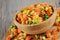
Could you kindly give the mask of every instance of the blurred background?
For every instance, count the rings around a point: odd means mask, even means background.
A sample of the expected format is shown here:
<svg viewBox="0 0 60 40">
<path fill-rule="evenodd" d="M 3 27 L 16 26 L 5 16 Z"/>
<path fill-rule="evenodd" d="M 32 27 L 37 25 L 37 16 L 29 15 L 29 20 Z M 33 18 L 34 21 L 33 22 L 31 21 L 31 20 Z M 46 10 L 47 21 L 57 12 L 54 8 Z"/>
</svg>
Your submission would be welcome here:
<svg viewBox="0 0 60 40">
<path fill-rule="evenodd" d="M 13 20 L 13 18 L 16 13 L 16 11 L 22 9 L 24 7 L 28 6 L 32 4 L 39 3 L 43 3 L 41 2 L 51 4 L 57 7 L 57 8 L 60 7 L 60 0 L 0 0 L 0 40 L 2 40 L 2 39 L 4 35 L 8 29 L 10 25 Z"/>
</svg>

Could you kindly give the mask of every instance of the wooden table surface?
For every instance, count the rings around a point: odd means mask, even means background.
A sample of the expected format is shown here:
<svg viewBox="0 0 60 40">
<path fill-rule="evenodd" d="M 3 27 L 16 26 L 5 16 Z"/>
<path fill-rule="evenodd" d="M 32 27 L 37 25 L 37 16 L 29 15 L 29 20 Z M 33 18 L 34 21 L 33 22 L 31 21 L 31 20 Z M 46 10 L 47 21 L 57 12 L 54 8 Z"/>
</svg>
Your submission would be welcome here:
<svg viewBox="0 0 60 40">
<path fill-rule="evenodd" d="M 16 12 L 18 10 L 22 9 L 23 7 L 31 5 L 32 4 L 45 2 L 44 3 L 52 4 L 58 7 L 59 6 L 60 6 L 58 3 L 60 1 L 52 0 L 0 0 L 0 40 L 2 40 L 2 39 L 4 35 L 8 29 L 10 24 L 11 23 Z"/>
</svg>

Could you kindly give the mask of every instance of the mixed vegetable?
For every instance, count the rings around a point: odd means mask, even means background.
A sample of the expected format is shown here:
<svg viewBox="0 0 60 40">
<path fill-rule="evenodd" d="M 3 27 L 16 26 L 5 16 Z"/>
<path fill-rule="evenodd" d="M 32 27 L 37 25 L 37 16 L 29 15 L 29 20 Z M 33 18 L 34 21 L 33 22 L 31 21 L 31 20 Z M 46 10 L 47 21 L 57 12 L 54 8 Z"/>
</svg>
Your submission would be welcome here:
<svg viewBox="0 0 60 40">
<path fill-rule="evenodd" d="M 56 25 L 60 26 L 60 9 L 58 9 L 57 12 L 56 21 Z"/>
<path fill-rule="evenodd" d="M 52 40 L 56 40 L 56 33 L 59 32 L 60 32 L 60 26 L 56 27 L 58 28 L 52 29 L 52 32 L 46 31 L 45 33 L 32 35 L 28 34 L 26 34 L 26 33 L 21 31 L 16 25 L 12 25 L 10 28 L 10 33 L 7 37 L 6 40 L 45 40 L 52 37 Z"/>
<path fill-rule="evenodd" d="M 59 32 L 60 32 L 60 10 L 57 10 L 56 23 L 57 26 L 59 26 L 51 31 L 53 32 L 46 31 L 46 32 L 41 34 L 31 35 L 25 33 L 20 30 L 16 25 L 12 25 L 10 28 L 10 33 L 7 37 L 6 40 L 32 40 L 33 39 L 34 40 L 35 37 L 36 40 L 40 39 L 38 40 L 44 40 L 51 37 L 52 35 L 52 40 L 56 40 L 56 33 Z M 46 17 L 45 20 L 48 19 L 48 16 L 46 16 L 48 14 L 44 14 L 45 18 Z M 29 22 L 30 25 L 32 22 Z M 36 24 L 35 20 L 34 23 L 35 24 Z M 37 17 L 39 16 L 37 15 L 36 15 Z M 30 17 L 29 20 L 31 20 Z M 22 11 L 21 10 L 21 12 L 22 12 Z"/>
<path fill-rule="evenodd" d="M 46 20 L 52 15 L 54 11 L 52 6 L 47 4 L 34 4 L 36 5 L 32 5 L 28 7 L 24 8 L 21 10 L 17 12 L 16 19 L 20 24 L 30 24 L 28 25 L 40 23 Z"/>
</svg>

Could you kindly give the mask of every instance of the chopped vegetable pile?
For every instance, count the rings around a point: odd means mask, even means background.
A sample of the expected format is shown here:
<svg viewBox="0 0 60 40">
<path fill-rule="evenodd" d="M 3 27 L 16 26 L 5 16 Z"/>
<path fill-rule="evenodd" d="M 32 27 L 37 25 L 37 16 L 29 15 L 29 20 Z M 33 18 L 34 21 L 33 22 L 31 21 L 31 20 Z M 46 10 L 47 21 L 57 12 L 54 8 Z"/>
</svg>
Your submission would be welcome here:
<svg viewBox="0 0 60 40">
<path fill-rule="evenodd" d="M 56 33 L 59 32 L 60 32 L 60 26 L 57 26 L 54 30 L 53 28 L 51 32 L 47 31 L 45 33 L 32 35 L 28 34 L 26 34 L 26 33 L 21 31 L 16 25 L 12 25 L 10 28 L 10 33 L 6 38 L 6 40 L 45 40 L 52 37 L 52 40 L 56 40 Z"/>
<path fill-rule="evenodd" d="M 34 4 L 36 5 L 32 5 L 28 7 L 24 8 L 21 10 L 17 12 L 16 19 L 20 24 L 30 24 L 28 25 L 40 23 L 46 20 L 53 14 L 54 10 L 52 6 L 47 4 Z"/>
</svg>

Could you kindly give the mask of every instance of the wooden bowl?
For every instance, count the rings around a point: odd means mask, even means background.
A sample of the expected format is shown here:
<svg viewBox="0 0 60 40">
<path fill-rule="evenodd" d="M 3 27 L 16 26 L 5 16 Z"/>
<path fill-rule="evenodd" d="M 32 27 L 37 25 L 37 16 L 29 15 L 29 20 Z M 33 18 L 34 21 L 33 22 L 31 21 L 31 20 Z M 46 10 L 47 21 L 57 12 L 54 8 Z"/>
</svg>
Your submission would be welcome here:
<svg viewBox="0 0 60 40">
<path fill-rule="evenodd" d="M 28 34 L 37 34 L 45 32 L 49 29 L 51 28 L 55 21 L 56 17 L 56 15 L 55 8 L 53 6 L 54 12 L 51 16 L 51 17 L 39 24 L 29 25 L 25 25 L 21 24 L 16 21 L 16 16 L 15 14 L 14 20 L 14 24 L 19 27 L 22 31 Z"/>
</svg>

